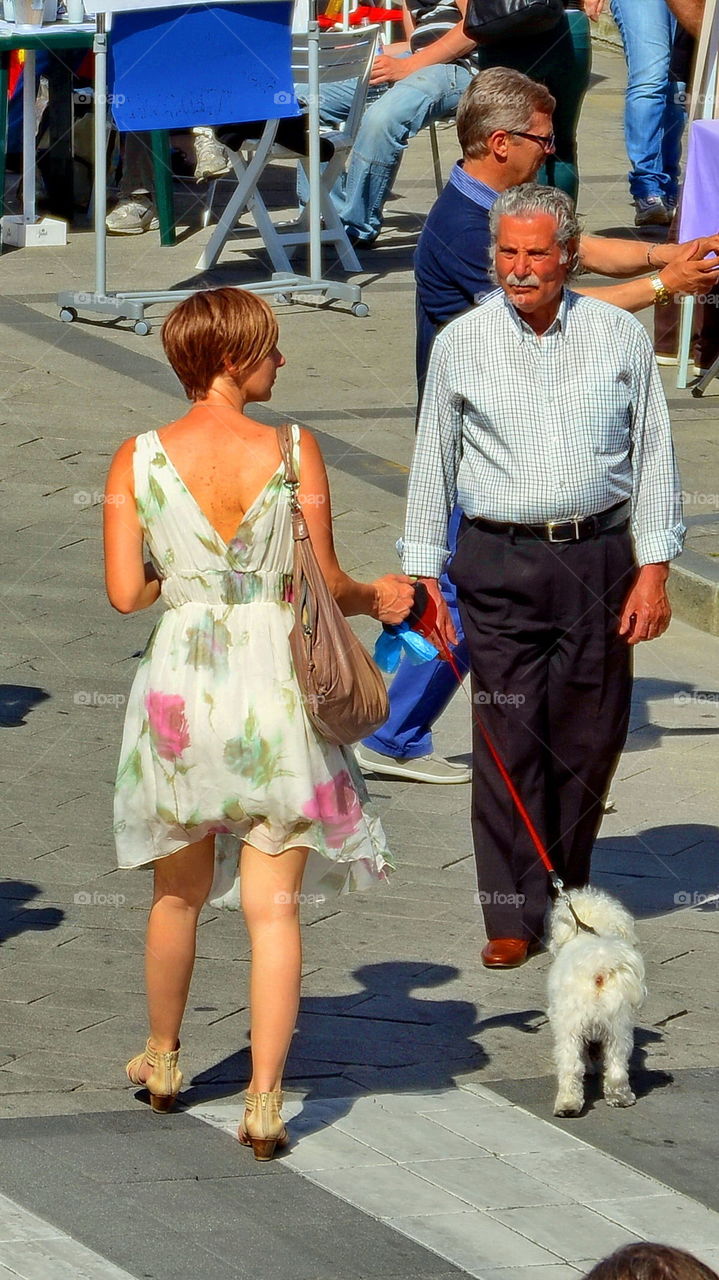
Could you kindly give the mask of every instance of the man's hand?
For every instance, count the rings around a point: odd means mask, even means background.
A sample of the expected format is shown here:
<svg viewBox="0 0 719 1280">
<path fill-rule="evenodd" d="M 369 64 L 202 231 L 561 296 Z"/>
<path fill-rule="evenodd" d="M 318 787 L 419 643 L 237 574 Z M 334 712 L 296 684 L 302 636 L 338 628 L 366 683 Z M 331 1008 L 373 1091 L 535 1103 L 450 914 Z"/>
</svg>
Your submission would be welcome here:
<svg viewBox="0 0 719 1280">
<path fill-rule="evenodd" d="M 604 0 L 583 0 L 583 6 L 584 11 L 590 20 L 597 22 L 604 8 Z"/>
<path fill-rule="evenodd" d="M 705 258 L 707 243 L 713 249 L 716 238 L 690 240 L 681 245 L 669 264 L 661 269 L 660 278 L 665 287 L 673 294 L 685 293 L 692 294 L 711 292 L 712 288 L 719 278 L 719 258 Z"/>
<path fill-rule="evenodd" d="M 426 588 L 428 595 L 435 605 L 437 610 L 437 618 L 434 632 L 430 638 L 432 643 L 437 643 L 440 650 L 440 657 L 444 657 L 444 650 L 457 645 L 458 639 L 449 609 L 443 596 L 437 578 L 421 578 L 420 580 Z"/>
<path fill-rule="evenodd" d="M 415 69 L 412 56 L 394 57 L 383 53 L 374 58 L 370 79 L 370 85 L 374 86 L 386 83 L 392 84 L 409 76 Z"/>
<path fill-rule="evenodd" d="M 638 575 L 625 603 L 620 622 L 619 634 L 626 637 L 629 645 L 658 638 L 667 630 L 671 617 L 671 610 L 667 596 L 665 586 L 668 573 L 668 564 L 664 563 L 646 565 L 640 568 Z"/>
</svg>

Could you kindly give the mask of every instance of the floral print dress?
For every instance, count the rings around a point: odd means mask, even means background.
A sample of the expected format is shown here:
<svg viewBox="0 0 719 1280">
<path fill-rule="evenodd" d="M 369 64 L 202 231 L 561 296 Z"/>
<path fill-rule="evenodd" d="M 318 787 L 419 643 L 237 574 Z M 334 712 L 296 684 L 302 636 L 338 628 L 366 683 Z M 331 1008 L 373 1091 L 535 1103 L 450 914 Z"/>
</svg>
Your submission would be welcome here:
<svg viewBox="0 0 719 1280">
<path fill-rule="evenodd" d="M 215 832 L 215 879 L 209 900 L 217 905 L 238 906 L 237 867 L 242 839 L 271 855 L 296 846 L 311 848 L 302 889 L 342 891 L 368 888 L 394 866 L 379 821 L 367 810 L 364 784 L 351 752 L 323 741 L 307 719 L 292 664 L 288 639 L 292 623 L 292 541 L 289 502 L 282 463 L 249 507 L 234 537 L 227 544 L 211 525 L 175 469 L 155 431 L 136 437 L 134 456 L 135 501 L 145 539 L 161 581 L 162 600 L 168 608 L 153 631 L 138 668 L 128 702 L 115 793 L 115 837 L 119 867 L 141 867 Z M 293 427 L 295 462 L 299 470 L 299 428 Z"/>
</svg>

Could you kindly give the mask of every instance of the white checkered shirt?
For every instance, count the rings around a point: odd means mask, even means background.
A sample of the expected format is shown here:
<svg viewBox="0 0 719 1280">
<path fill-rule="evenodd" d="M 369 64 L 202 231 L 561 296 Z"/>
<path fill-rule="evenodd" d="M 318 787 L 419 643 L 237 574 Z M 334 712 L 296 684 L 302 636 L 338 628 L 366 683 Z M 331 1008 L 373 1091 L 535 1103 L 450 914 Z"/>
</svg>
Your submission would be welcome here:
<svg viewBox="0 0 719 1280">
<path fill-rule="evenodd" d="M 632 529 L 639 564 L 665 562 L 680 554 L 684 537 L 678 476 L 672 444 L 668 411 L 650 341 L 642 325 L 632 316 L 607 303 L 565 290 L 556 320 L 539 339 L 500 290 L 445 327 L 435 339 L 430 358 L 409 485 L 402 568 L 410 575 L 438 577 L 447 557 L 447 522 L 455 502 L 468 515 L 502 522 L 539 523 L 591 516 L 631 497 Z"/>
</svg>

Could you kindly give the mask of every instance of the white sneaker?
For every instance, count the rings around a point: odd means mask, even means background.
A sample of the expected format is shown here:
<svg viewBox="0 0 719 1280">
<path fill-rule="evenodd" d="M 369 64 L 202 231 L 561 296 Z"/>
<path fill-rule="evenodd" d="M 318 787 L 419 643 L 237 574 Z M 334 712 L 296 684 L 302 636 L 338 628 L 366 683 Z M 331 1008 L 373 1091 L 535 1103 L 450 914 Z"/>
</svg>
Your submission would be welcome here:
<svg viewBox="0 0 719 1280">
<path fill-rule="evenodd" d="M 382 776 L 397 777 L 427 783 L 445 785 L 468 783 L 471 779 L 471 769 L 461 764 L 456 764 L 434 754 L 410 758 L 395 757 L 374 751 L 363 745 L 355 747 L 355 756 L 362 771 Z"/>
<path fill-rule="evenodd" d="M 147 231 L 153 231 L 159 229 L 159 222 L 152 206 L 138 200 L 129 200 L 121 203 L 106 216 L 106 229 L 110 234 L 127 235 L 134 235 L 141 234 Z"/>
<path fill-rule="evenodd" d="M 194 173 L 194 178 L 196 182 L 220 177 L 230 172 L 231 168 L 226 149 L 215 137 L 211 129 L 194 129 L 194 144 L 196 163 Z"/>
</svg>

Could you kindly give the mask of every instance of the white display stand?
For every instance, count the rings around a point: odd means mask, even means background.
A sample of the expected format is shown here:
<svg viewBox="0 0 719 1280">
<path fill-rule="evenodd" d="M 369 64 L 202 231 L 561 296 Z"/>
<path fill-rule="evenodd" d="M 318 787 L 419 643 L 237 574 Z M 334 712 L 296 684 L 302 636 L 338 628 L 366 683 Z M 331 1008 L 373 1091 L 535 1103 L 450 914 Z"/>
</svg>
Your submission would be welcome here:
<svg viewBox="0 0 719 1280">
<path fill-rule="evenodd" d="M 115 318 L 127 318 L 133 321 L 135 334 L 146 335 L 152 327 L 145 317 L 145 308 L 155 303 L 176 302 L 191 296 L 203 287 L 149 291 L 107 292 L 106 219 L 107 208 L 106 149 L 107 73 L 107 17 L 114 12 L 186 7 L 199 0 L 151 0 L 150 4 L 135 0 L 97 0 L 96 6 L 85 2 L 88 12 L 96 11 L 97 27 L 94 44 L 95 64 L 95 110 L 94 123 L 95 177 L 95 286 L 90 292 L 62 291 L 57 296 L 61 320 L 68 323 L 76 320 L 80 310 Z M 279 302 L 289 302 L 296 294 L 317 296 L 319 300 L 342 300 L 350 303 L 353 315 L 368 316 L 369 308 L 362 301 L 361 286 L 322 279 L 320 183 L 319 50 L 319 27 L 316 14 L 316 0 L 310 0 L 309 41 L 309 157 L 309 275 L 274 273 L 269 280 L 246 283 L 238 287 L 272 297 Z M 249 5 L 261 0 L 242 0 Z"/>
<path fill-rule="evenodd" d="M 689 129 L 696 119 L 717 119 L 717 103 L 719 52 L 719 0 L 706 0 L 690 92 L 691 98 L 689 117 Z M 682 299 L 678 357 L 677 387 L 683 389 L 687 387 L 689 361 L 695 300 L 693 295 L 687 295 Z M 719 357 L 712 366 L 691 388 L 693 397 L 701 397 L 709 384 L 719 372 Z"/>
</svg>

